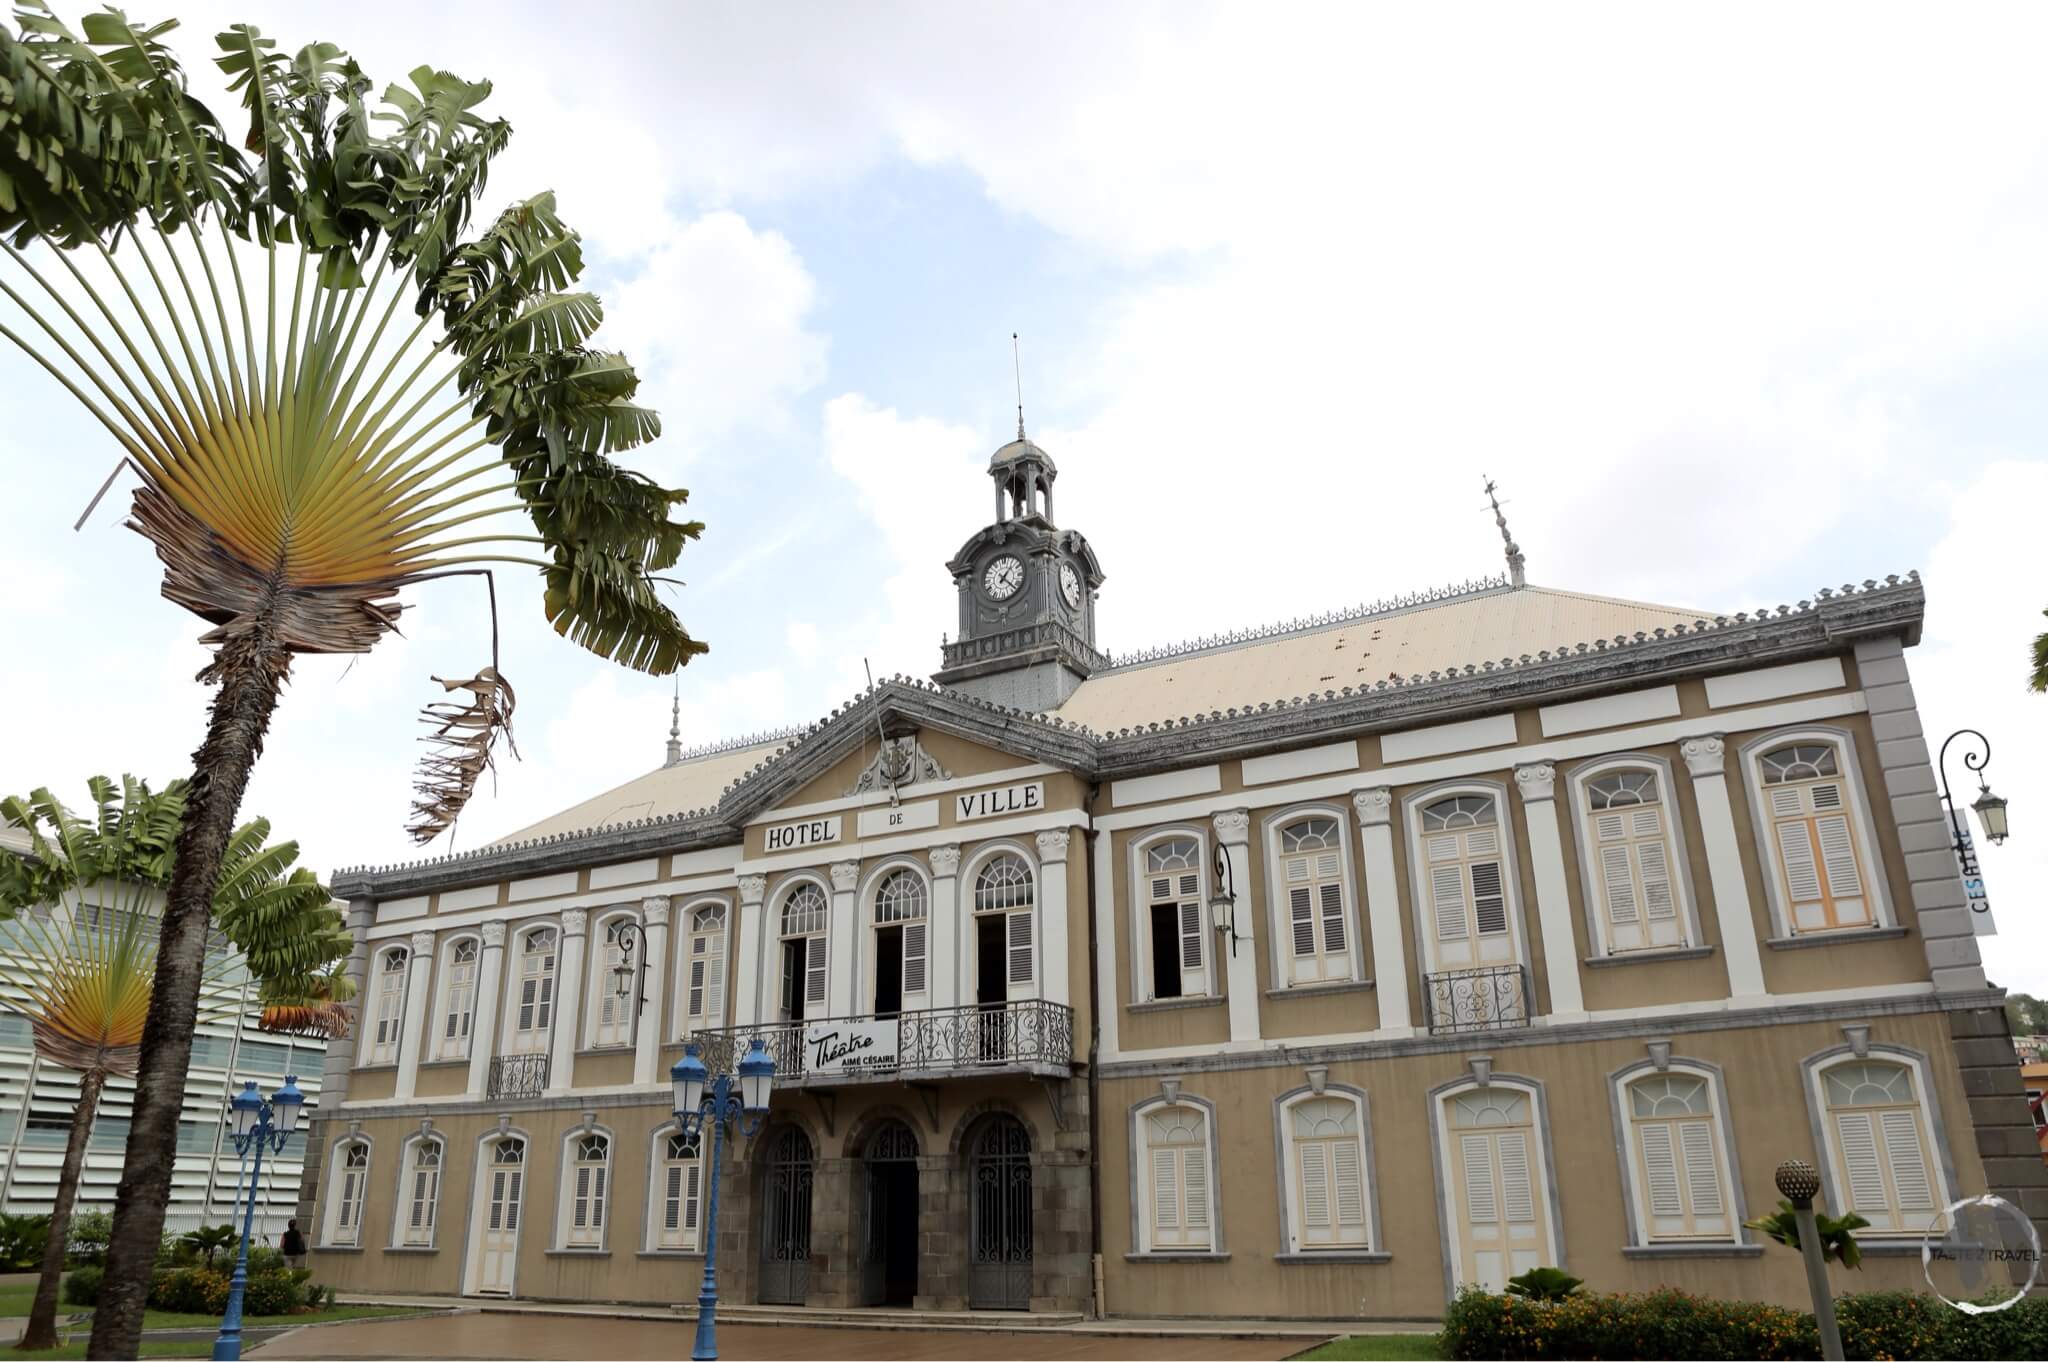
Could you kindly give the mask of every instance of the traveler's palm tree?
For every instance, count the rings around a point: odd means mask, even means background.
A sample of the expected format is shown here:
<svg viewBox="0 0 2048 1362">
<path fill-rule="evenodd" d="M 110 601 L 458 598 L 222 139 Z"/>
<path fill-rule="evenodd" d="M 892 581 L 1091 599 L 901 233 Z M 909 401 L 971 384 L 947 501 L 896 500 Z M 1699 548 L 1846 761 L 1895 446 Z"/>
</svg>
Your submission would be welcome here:
<svg viewBox="0 0 2048 1362">
<path fill-rule="evenodd" d="M 200 677 L 217 688 L 176 847 L 128 1154 L 91 1351 L 104 1357 L 135 1354 L 148 1271 L 160 1235 L 200 971 L 205 918 L 242 794 L 295 653 L 362 653 L 397 626 L 401 592 L 431 580 L 517 563 L 538 572 L 545 613 L 557 631 L 604 658 L 666 674 L 701 650 L 657 592 L 699 525 L 670 518 L 686 495 L 619 466 L 612 457 L 659 434 L 626 358 L 590 345 L 602 313 L 596 297 L 571 287 L 583 268 L 579 243 L 545 192 L 513 203 L 475 232 L 470 218 L 511 128 L 478 112 L 491 87 L 422 67 L 379 95 L 352 58 L 319 42 L 286 56 L 248 24 L 219 35 L 217 60 L 242 100 L 247 136 L 234 136 L 196 99 L 164 38 L 174 25 L 132 22 L 112 8 L 69 28 L 35 0 L 20 0 L 14 32 L 0 25 L 0 238 L 0 335 L 23 349 L 111 436 L 108 462 L 135 481 L 129 524 L 151 540 L 164 567 L 163 595 L 206 619 L 213 658 Z M 512 696 L 496 670 L 495 619 L 490 664 L 450 683 L 466 702 L 434 706 L 412 832 L 427 840 L 458 814 L 500 737 Z"/>
<path fill-rule="evenodd" d="M 0 824 L 28 833 L 28 859 L 0 853 L 0 930 L 8 939 L 0 954 L 0 984 L 5 1006 L 28 1017 L 39 1058 L 78 1073 L 80 1090 L 58 1179 L 38 1288 L 19 1349 L 54 1348 L 59 1285 L 84 1154 L 105 1085 L 111 1077 L 136 1077 L 152 995 L 163 887 L 169 882 L 186 787 L 178 781 L 159 794 L 130 777 L 119 787 L 97 776 L 89 782 L 96 813 L 89 823 L 76 817 L 46 789 L 0 801 Z M 269 989 L 305 991 L 327 963 L 347 953 L 351 940 L 327 893 L 310 871 L 294 868 L 296 844 L 265 845 L 270 826 L 259 818 L 235 832 L 211 915 L 217 936 L 242 949 L 248 969 Z M 235 991 L 203 988 L 195 1015 L 224 1014 L 234 1006 Z M 226 951 L 205 951 L 205 972 L 218 978 L 244 966 Z"/>
</svg>

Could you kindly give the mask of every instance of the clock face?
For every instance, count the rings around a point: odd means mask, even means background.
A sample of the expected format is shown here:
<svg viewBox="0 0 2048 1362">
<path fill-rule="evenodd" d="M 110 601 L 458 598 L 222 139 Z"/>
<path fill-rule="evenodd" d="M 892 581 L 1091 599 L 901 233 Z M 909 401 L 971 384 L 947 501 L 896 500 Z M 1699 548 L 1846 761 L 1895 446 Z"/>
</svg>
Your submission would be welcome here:
<svg viewBox="0 0 2048 1362">
<path fill-rule="evenodd" d="M 1063 562 L 1060 567 L 1059 576 L 1061 593 L 1069 607 L 1076 610 L 1080 608 L 1082 600 L 1082 584 L 1079 574 L 1071 563 Z"/>
<path fill-rule="evenodd" d="M 1005 555 L 991 562 L 985 570 L 983 580 L 984 588 L 990 597 L 998 601 L 1009 600 L 1020 588 L 1024 579 L 1024 565 L 1018 557 Z"/>
</svg>

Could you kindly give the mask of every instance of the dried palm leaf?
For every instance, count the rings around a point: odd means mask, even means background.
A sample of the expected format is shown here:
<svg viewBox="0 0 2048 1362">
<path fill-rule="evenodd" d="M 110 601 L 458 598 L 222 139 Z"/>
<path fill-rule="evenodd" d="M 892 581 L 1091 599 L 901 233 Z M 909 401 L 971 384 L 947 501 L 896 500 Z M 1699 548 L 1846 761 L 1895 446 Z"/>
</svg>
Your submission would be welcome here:
<svg viewBox="0 0 2048 1362">
<path fill-rule="evenodd" d="M 491 665 L 472 678 L 452 680 L 434 677 L 446 692 L 469 691 L 468 703 L 438 701 L 425 706 L 421 720 L 433 730 L 420 740 L 430 748 L 420 761 L 415 782 L 416 798 L 408 832 L 418 844 L 428 842 L 455 823 L 485 769 L 494 769 L 492 750 L 501 735 L 514 758 L 518 756 L 509 726 L 516 699 L 512 688 Z"/>
</svg>

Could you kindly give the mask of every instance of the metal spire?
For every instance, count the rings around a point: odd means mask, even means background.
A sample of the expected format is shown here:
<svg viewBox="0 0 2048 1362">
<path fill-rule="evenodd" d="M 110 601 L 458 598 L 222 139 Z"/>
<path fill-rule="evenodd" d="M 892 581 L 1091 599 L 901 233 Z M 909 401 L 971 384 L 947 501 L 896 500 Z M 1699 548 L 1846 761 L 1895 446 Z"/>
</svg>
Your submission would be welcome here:
<svg viewBox="0 0 2048 1362">
<path fill-rule="evenodd" d="M 1018 335 L 1013 332 L 1013 375 L 1016 384 L 1018 421 L 1017 428 L 1017 438 L 1020 442 L 1026 438 L 1024 416 L 1021 395 L 1021 368 L 1019 356 Z"/>
<path fill-rule="evenodd" d="M 1511 584 L 1515 588 L 1525 587 L 1525 561 L 1523 553 L 1510 535 L 1505 517 L 1495 494 L 1497 485 L 1492 479 L 1486 478 L 1484 488 L 1503 539 Z"/>
<path fill-rule="evenodd" d="M 680 742 L 680 681 L 678 677 L 675 683 L 675 691 L 672 703 L 672 721 L 667 744 L 664 767 L 672 767 L 682 762 L 682 746 Z"/>
</svg>

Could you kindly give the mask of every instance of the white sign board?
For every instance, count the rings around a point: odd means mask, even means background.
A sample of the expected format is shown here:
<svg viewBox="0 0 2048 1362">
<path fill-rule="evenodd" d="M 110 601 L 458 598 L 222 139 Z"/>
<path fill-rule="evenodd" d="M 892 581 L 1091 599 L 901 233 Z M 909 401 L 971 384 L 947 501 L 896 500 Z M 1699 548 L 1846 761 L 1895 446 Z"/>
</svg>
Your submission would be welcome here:
<svg viewBox="0 0 2048 1362">
<path fill-rule="evenodd" d="M 835 816 L 769 826 L 765 833 L 765 850 L 772 853 L 837 842 L 841 838 L 842 818 Z"/>
<path fill-rule="evenodd" d="M 899 1023 L 892 1019 L 830 1021 L 807 1024 L 804 1034 L 804 1073 L 825 1074 L 894 1069 L 899 1065 Z"/>
<path fill-rule="evenodd" d="M 1997 930 L 1979 864 L 1974 873 L 1964 869 L 1962 877 L 1967 902 L 1970 909 L 1973 934 L 1977 936 L 1997 935 Z M 1959 861 L 1959 870 L 1963 864 L 1976 865 L 1977 861 L 1972 834 L 1966 825 L 1962 832 L 1964 855 Z"/>
<path fill-rule="evenodd" d="M 862 810 L 858 816 L 859 835 L 863 837 L 876 837 L 894 833 L 936 827 L 938 822 L 937 800 L 928 800 L 923 802 Z"/>
<path fill-rule="evenodd" d="M 974 793 L 955 795 L 955 819 L 961 822 L 1006 815 L 1038 812 L 1045 808 L 1044 783 L 1040 781 L 1018 784 Z"/>
</svg>

